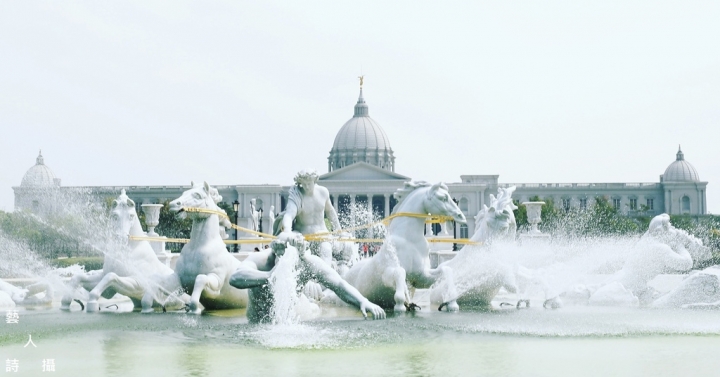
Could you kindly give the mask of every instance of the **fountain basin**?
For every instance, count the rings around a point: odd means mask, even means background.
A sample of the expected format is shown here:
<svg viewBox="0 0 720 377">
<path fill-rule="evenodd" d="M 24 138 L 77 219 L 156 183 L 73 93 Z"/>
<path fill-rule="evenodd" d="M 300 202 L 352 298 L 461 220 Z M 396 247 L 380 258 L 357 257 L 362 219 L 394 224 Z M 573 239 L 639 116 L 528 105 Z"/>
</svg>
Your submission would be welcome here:
<svg viewBox="0 0 720 377">
<path fill-rule="evenodd" d="M 415 375 L 618 376 L 654 375 L 684 375 L 691 369 L 694 376 L 715 376 L 720 363 L 714 355 L 720 344 L 720 323 L 715 312 L 709 311 L 608 308 L 569 308 L 553 311 L 532 307 L 526 310 L 500 310 L 485 312 L 440 313 L 427 307 L 414 314 L 405 314 L 382 321 L 364 321 L 354 308 L 324 305 L 322 317 L 293 326 L 249 325 L 242 310 L 217 311 L 198 316 L 175 313 L 144 315 L 128 312 L 121 301 L 120 310 L 102 310 L 99 314 L 63 313 L 56 310 L 27 310 L 20 308 L 20 324 L 4 325 L 0 338 L 0 357 L 19 359 L 23 368 L 17 375 L 38 375 L 44 358 L 54 358 L 58 375 L 156 376 L 168 375 L 224 376 L 229 375 L 356 375 L 360 366 L 364 375 L 402 376 Z M 29 333 L 38 348 L 24 348 Z"/>
</svg>

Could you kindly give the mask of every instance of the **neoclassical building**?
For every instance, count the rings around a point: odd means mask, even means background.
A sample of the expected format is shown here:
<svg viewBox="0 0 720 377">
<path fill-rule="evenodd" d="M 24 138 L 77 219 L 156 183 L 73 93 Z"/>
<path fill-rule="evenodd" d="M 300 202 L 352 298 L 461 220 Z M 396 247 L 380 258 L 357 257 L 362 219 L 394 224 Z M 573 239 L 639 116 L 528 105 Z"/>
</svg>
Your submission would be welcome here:
<svg viewBox="0 0 720 377">
<path fill-rule="evenodd" d="M 632 183 L 499 183 L 499 175 L 462 175 L 459 182 L 447 183 L 449 190 L 468 219 L 468 224 L 460 227 L 457 237 L 469 237 L 468 230 L 474 229 L 474 216 L 489 199 L 489 195 L 497 193 L 498 187 L 517 186 L 514 197 L 521 202 L 536 196 L 545 199 L 551 198 L 556 206 L 563 208 L 586 208 L 596 196 L 606 197 L 617 209 L 630 216 L 643 215 L 650 216 L 665 212 L 671 214 L 706 215 L 706 182 L 701 181 L 696 169 L 685 159 L 682 150 L 678 149 L 675 160 L 665 170 L 658 182 Z M 342 126 L 335 138 L 327 159 L 328 172 L 320 176 L 320 184 L 328 188 L 333 204 L 340 214 L 346 213 L 349 206 L 367 208 L 382 217 L 389 215 L 396 203 L 392 194 L 412 178 L 396 172 L 395 155 L 387 135 L 379 123 L 372 119 L 361 89 L 358 100 L 354 107 L 353 117 Z M 244 225 L 250 217 L 250 200 L 255 199 L 257 209 L 263 209 L 262 221 L 266 232 L 271 206 L 278 212 L 284 209 L 292 179 L 288 176 L 288 181 L 283 184 L 241 184 L 216 187 L 227 203 L 239 202 L 238 224 Z M 16 209 L 40 210 L 43 206 L 41 192 L 49 188 L 64 188 L 39 154 L 35 165 L 30 168 L 22 179 L 20 186 L 14 187 Z M 86 188 L 105 196 L 117 196 L 121 189 L 126 189 L 130 197 L 138 203 L 160 203 L 178 197 L 189 186 L 95 186 Z"/>
</svg>

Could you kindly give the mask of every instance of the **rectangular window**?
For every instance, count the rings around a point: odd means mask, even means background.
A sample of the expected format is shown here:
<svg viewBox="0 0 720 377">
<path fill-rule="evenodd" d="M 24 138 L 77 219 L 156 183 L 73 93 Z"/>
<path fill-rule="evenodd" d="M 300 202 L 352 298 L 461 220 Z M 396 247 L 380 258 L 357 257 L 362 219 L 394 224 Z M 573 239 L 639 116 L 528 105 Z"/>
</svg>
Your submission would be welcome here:
<svg viewBox="0 0 720 377">
<path fill-rule="evenodd" d="M 637 210 L 637 199 L 633 199 L 635 198 L 631 199 L 630 198 L 629 207 L 630 205 L 630 210 Z"/>
<path fill-rule="evenodd" d="M 648 210 L 654 210 L 654 199 L 647 199 L 646 202 L 646 204 L 648 208 Z"/>
<path fill-rule="evenodd" d="M 460 224 L 460 238 L 464 238 L 462 239 L 468 238 L 468 228 L 466 224 Z"/>
<path fill-rule="evenodd" d="M 621 200 L 622 199 L 612 199 L 613 206 L 616 210 L 620 210 Z"/>
<path fill-rule="evenodd" d="M 580 208 L 584 210 L 587 209 L 587 198 L 581 198 L 580 201 Z"/>
<path fill-rule="evenodd" d="M 564 210 L 568 211 L 570 208 L 570 199 L 562 199 L 562 206 Z"/>
</svg>

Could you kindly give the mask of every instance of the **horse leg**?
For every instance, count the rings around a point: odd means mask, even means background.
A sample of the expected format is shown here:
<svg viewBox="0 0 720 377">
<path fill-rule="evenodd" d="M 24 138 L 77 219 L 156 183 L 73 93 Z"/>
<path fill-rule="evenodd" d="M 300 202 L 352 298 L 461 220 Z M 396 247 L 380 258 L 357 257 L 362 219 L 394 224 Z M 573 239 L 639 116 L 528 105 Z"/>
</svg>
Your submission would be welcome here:
<svg viewBox="0 0 720 377">
<path fill-rule="evenodd" d="M 138 283 L 136 279 L 129 277 L 120 277 L 116 274 L 111 272 L 105 275 L 95 288 L 90 291 L 87 307 L 87 312 L 96 312 L 99 308 L 98 300 L 105 290 L 111 287 L 121 294 L 128 296 L 137 296 L 143 292 L 143 290 Z"/>
<path fill-rule="evenodd" d="M 155 301 L 154 296 L 151 291 L 146 291 L 142 298 L 141 303 L 141 308 L 142 306 L 141 313 L 144 314 L 153 313 L 154 311 L 153 304 Z"/>
<path fill-rule="evenodd" d="M 177 310 L 186 307 L 189 301 L 189 297 L 186 293 L 181 293 L 181 287 L 179 279 L 176 274 L 170 274 L 161 278 L 158 284 L 157 295 L 154 299 L 159 301 L 157 297 L 162 297 L 162 305 L 164 310 Z"/>
<path fill-rule="evenodd" d="M 404 312 L 407 310 L 406 305 L 410 303 L 405 270 L 401 267 L 390 267 L 385 269 L 382 275 L 382 281 L 385 286 L 395 289 L 394 298 L 395 304 L 393 308 L 394 312 Z"/>
<path fill-rule="evenodd" d="M 219 291 L 221 287 L 220 284 L 220 280 L 218 276 L 214 274 L 198 274 L 195 280 L 195 283 L 189 304 L 189 311 L 195 314 L 200 314 L 202 310 L 200 307 L 201 306 L 200 301 L 201 296 L 204 290 L 207 288 L 214 291 Z"/>
<path fill-rule="evenodd" d="M 443 307 L 447 307 L 447 310 L 451 312 L 456 312 L 460 309 L 457 303 L 458 294 L 454 282 L 454 276 L 452 268 L 440 265 L 438 268 L 425 270 L 420 277 L 421 279 L 419 283 L 429 287 L 437 281 L 437 280 L 442 279 L 446 282 L 446 289 L 441 293 L 442 299 L 442 303 L 438 309 L 440 311 Z"/>
<path fill-rule="evenodd" d="M 96 270 L 73 276 L 70 282 L 68 290 L 63 296 L 61 300 L 61 305 L 60 309 L 68 311 L 70 310 L 70 306 L 74 299 L 74 292 L 81 286 L 90 292 L 100 281 L 103 277 L 102 270 Z"/>
</svg>

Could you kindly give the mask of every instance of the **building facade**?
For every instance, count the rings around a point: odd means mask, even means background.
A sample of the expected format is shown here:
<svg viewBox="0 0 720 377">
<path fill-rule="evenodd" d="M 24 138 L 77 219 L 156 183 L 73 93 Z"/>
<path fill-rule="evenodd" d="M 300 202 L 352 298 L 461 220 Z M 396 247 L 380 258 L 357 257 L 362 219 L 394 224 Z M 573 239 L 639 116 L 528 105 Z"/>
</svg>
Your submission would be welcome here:
<svg viewBox="0 0 720 377">
<path fill-rule="evenodd" d="M 674 160 L 660 177 L 658 182 L 634 183 L 499 183 L 499 175 L 462 175 L 459 182 L 447 183 L 449 191 L 469 221 L 458 229 L 457 237 L 469 237 L 474 226 L 474 216 L 500 187 L 517 186 L 514 198 L 522 202 L 535 197 L 552 200 L 556 206 L 567 209 L 591 207 L 595 197 L 605 197 L 621 212 L 630 216 L 642 215 L 651 216 L 662 213 L 695 215 L 707 214 L 706 193 L 707 182 L 700 181 L 697 171 L 684 157 L 683 151 L 679 149 Z M 381 217 L 389 216 L 396 202 L 392 194 L 412 178 L 396 173 L 395 156 L 386 133 L 371 117 L 361 89 L 352 118 L 343 125 L 336 136 L 328 157 L 328 172 L 320 176 L 319 183 L 328 188 L 334 207 L 342 214 L 347 213 L 349 208 L 366 208 Z M 226 203 L 239 202 L 238 224 L 242 226 L 250 219 L 250 200 L 255 199 L 257 209 L 263 209 L 262 221 L 267 231 L 271 206 L 276 214 L 284 209 L 290 184 L 264 185 L 239 184 L 216 187 Z M 14 188 L 16 210 L 40 211 L 43 206 L 41 193 L 48 188 L 63 189 L 59 180 L 44 163 L 44 158 L 40 153 L 35 165 L 28 170 L 19 186 Z M 109 197 L 118 195 L 121 189 L 126 189 L 129 196 L 139 205 L 145 203 L 161 203 L 178 197 L 190 186 L 95 186 L 84 188 Z"/>
</svg>

